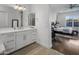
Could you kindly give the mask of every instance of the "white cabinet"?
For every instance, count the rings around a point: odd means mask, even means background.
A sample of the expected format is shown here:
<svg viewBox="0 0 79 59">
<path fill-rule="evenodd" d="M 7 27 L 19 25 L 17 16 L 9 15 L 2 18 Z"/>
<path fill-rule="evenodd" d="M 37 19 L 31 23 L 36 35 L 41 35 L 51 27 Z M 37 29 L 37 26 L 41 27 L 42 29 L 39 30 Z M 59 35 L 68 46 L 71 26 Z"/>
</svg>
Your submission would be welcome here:
<svg viewBox="0 0 79 59">
<path fill-rule="evenodd" d="M 36 30 L 32 29 L 28 30 L 21 31 L 13 32 L 12 32 L 0 34 L 0 39 L 2 40 L 5 47 L 5 51 L 4 54 L 7 54 L 19 49 L 25 46 L 27 46 L 27 45 L 32 43 L 35 42 L 37 36 L 36 35 Z"/>
<path fill-rule="evenodd" d="M 23 31 L 23 46 L 24 46 L 28 45 L 27 36 L 27 31 Z"/>
<path fill-rule="evenodd" d="M 36 36 L 36 30 L 35 32 L 32 30 L 24 30 L 26 31 L 17 32 L 15 33 L 16 37 L 15 40 L 16 38 L 16 50 L 21 48 L 25 46 L 34 42 L 35 42 Z"/>
<path fill-rule="evenodd" d="M 29 31 L 24 31 L 24 38 L 25 42 L 24 40 L 24 45 L 27 45 L 32 43 L 35 42 L 36 38 L 36 31 L 32 30 L 27 30 Z"/>
<path fill-rule="evenodd" d="M 16 41 L 16 50 L 22 48 L 23 46 L 23 39 L 24 35 L 23 37 L 23 32 L 17 32 L 15 33 L 16 37 L 15 39 Z"/>
<path fill-rule="evenodd" d="M 24 31 L 17 32 L 15 33 L 16 39 L 15 37 L 16 41 L 16 50 L 21 48 L 25 46 L 34 42 L 36 38 L 35 39 L 36 35 L 33 33 L 37 33 L 32 30 L 26 30 Z"/>
<path fill-rule="evenodd" d="M 29 31 L 30 30 L 26 31 L 27 30 L 23 31 L 24 35 L 24 42 L 23 42 L 25 46 L 29 44 L 30 44 L 31 41 L 28 41 L 31 39 L 27 39 L 29 38 L 27 37 L 31 35 L 28 35 L 32 33 L 29 33 Z"/>
<path fill-rule="evenodd" d="M 3 41 L 5 48 L 5 52 L 3 53 L 7 54 L 14 51 L 15 49 L 15 38 L 14 33 L 4 33 L 6 34 L 1 34 L 1 38 Z"/>
<path fill-rule="evenodd" d="M 36 41 L 37 39 L 37 30 L 35 29 L 36 30 L 32 30 L 32 34 L 31 35 L 33 36 L 31 37 L 33 41 Z"/>
</svg>

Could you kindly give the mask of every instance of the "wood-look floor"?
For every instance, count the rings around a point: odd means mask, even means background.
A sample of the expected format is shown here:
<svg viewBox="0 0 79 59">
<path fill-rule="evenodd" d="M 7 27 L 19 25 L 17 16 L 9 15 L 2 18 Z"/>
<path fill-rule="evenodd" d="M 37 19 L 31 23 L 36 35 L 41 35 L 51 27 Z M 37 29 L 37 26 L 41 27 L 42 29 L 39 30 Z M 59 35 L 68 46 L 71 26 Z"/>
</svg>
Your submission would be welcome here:
<svg viewBox="0 0 79 59">
<path fill-rule="evenodd" d="M 72 38 L 74 39 L 70 39 L 62 37 L 63 38 L 59 37 L 58 37 L 56 41 L 53 41 L 53 48 L 58 51 L 64 54 L 69 55 L 79 55 L 79 38 L 77 37 Z"/>
<path fill-rule="evenodd" d="M 69 55 L 79 55 L 79 38 L 77 37 L 73 37 L 73 40 L 71 36 L 71 38 L 59 37 L 57 37 L 55 42 L 54 40 L 53 42 L 52 45 L 53 43 L 53 48 L 51 49 L 46 48 L 36 43 L 30 44 L 32 45 L 27 46 L 24 48 L 20 50 L 13 53 L 12 55 L 64 55 L 62 54 Z M 59 52 L 58 53 L 58 51 L 59 51 Z M 61 52 L 61 53 L 60 54 L 60 52 Z"/>
<path fill-rule="evenodd" d="M 30 45 L 25 47 L 24 48 L 17 51 L 11 54 L 12 55 L 63 55 L 63 54 L 53 49 L 49 49 L 42 46 L 36 43 L 34 43 Z"/>
</svg>

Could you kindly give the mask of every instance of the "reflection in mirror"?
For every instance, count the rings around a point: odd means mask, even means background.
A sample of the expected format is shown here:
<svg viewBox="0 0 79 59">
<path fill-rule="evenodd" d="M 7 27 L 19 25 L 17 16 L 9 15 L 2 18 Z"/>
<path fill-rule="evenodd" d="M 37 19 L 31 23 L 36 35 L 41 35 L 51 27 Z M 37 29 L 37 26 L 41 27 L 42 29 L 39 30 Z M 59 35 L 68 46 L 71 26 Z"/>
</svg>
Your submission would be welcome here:
<svg viewBox="0 0 79 59">
<path fill-rule="evenodd" d="M 35 26 L 35 14 L 34 13 L 30 13 L 28 17 L 28 22 L 29 26 Z"/>
<path fill-rule="evenodd" d="M 20 13 L 17 11 L 11 6 L 7 4 L 1 4 L 0 7 L 0 28 L 11 28 L 12 26 L 12 19 L 18 19 L 20 22 Z M 20 26 L 20 23 L 19 24 Z"/>
</svg>

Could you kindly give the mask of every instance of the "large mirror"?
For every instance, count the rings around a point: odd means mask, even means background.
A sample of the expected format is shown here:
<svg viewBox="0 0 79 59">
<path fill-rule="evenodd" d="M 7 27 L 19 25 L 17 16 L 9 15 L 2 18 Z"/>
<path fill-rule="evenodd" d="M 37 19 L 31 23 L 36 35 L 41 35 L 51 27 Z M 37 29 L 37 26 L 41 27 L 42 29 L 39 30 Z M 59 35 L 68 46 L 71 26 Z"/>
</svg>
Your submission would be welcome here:
<svg viewBox="0 0 79 59">
<path fill-rule="evenodd" d="M 0 4 L 0 28 L 8 28 L 12 27 L 12 19 L 18 19 L 20 22 L 20 13 L 14 9 L 14 8 L 9 6 L 9 5 L 2 4 L 1 6 Z M 20 26 L 20 23 L 19 24 Z"/>
</svg>

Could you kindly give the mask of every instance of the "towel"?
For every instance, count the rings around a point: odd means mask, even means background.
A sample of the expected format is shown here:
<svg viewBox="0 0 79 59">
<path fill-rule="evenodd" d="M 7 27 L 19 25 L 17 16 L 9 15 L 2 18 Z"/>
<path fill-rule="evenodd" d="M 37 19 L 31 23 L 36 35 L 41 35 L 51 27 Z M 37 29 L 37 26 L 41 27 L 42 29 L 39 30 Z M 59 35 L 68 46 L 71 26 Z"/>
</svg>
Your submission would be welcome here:
<svg viewBox="0 0 79 59">
<path fill-rule="evenodd" d="M 0 39 L 0 54 L 2 54 L 5 50 L 5 48 L 3 43 Z"/>
</svg>

